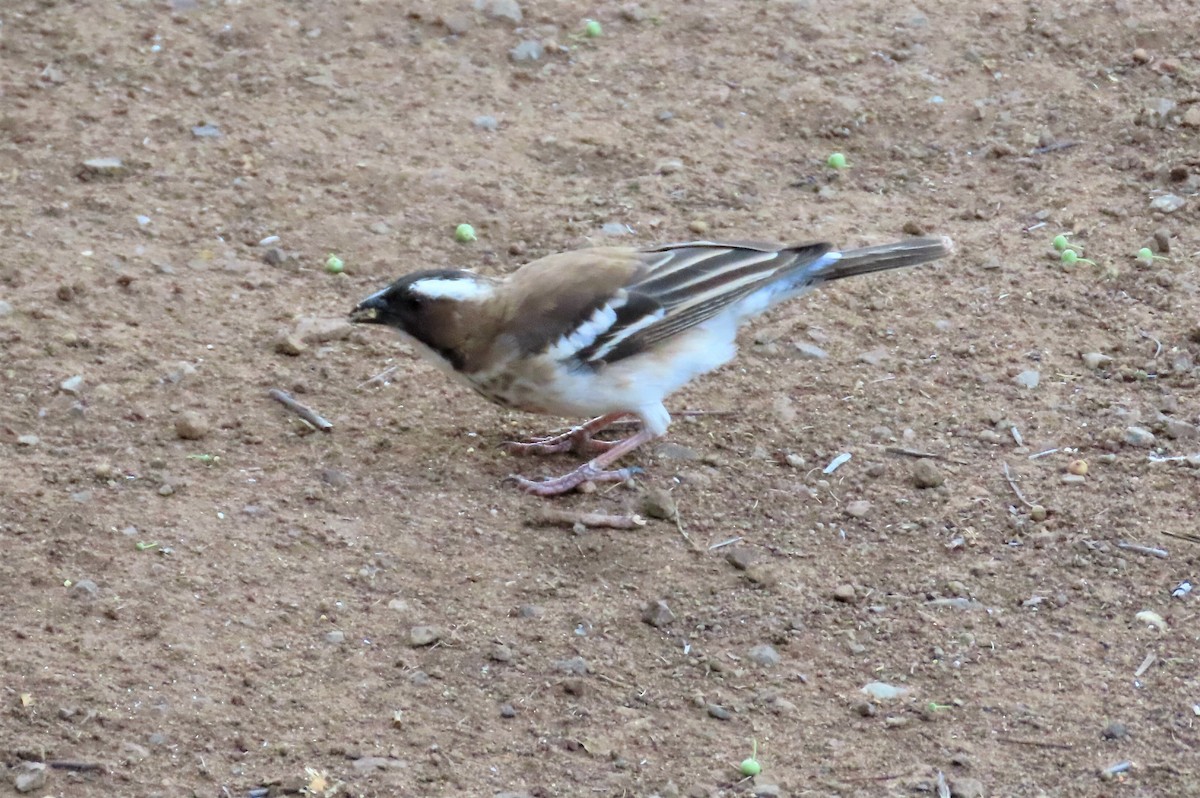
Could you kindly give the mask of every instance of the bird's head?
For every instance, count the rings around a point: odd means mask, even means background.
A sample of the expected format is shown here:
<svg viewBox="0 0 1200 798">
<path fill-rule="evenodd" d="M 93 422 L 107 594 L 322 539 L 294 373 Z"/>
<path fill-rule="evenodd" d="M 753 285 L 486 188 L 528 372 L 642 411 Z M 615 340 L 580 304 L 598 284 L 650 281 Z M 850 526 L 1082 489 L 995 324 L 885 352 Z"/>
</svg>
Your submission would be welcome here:
<svg viewBox="0 0 1200 798">
<path fill-rule="evenodd" d="M 447 360 L 457 369 L 462 369 L 464 343 L 471 334 L 470 319 L 480 317 L 478 306 L 491 297 L 494 289 L 492 281 L 479 275 L 459 270 L 428 270 L 407 275 L 361 301 L 350 313 L 350 322 L 390 326 L 423 344 Z"/>
</svg>

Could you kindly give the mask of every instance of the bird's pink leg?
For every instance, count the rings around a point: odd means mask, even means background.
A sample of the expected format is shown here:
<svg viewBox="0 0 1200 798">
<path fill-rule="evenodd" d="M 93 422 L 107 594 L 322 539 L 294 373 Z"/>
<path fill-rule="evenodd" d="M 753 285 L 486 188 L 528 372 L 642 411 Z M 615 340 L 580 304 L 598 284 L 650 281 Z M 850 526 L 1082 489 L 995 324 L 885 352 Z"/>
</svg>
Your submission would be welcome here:
<svg viewBox="0 0 1200 798">
<path fill-rule="evenodd" d="M 636 468 L 606 469 L 614 462 L 643 444 L 652 440 L 657 436 L 643 427 L 639 432 L 614 444 L 610 448 L 587 463 L 560 477 L 537 481 L 514 475 L 510 477 L 523 491 L 540 496 L 551 496 L 569 492 L 585 482 L 619 482 L 627 480 L 640 470 Z"/>
<path fill-rule="evenodd" d="M 570 451 L 586 456 L 606 452 L 619 442 L 593 440 L 594 435 L 630 413 L 618 412 L 595 418 L 560 435 L 534 439 L 527 442 L 507 442 L 502 445 L 509 453 L 520 456 L 552 454 Z"/>
</svg>

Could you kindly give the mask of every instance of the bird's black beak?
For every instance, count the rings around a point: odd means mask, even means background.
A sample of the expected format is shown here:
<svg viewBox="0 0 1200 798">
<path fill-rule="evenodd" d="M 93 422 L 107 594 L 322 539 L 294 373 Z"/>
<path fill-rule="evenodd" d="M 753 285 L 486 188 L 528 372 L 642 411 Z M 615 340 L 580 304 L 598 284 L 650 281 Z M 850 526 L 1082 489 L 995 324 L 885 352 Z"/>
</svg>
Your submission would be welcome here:
<svg viewBox="0 0 1200 798">
<path fill-rule="evenodd" d="M 383 313 L 385 302 L 380 296 L 374 295 L 360 302 L 350 313 L 349 319 L 352 323 L 383 324 Z"/>
</svg>

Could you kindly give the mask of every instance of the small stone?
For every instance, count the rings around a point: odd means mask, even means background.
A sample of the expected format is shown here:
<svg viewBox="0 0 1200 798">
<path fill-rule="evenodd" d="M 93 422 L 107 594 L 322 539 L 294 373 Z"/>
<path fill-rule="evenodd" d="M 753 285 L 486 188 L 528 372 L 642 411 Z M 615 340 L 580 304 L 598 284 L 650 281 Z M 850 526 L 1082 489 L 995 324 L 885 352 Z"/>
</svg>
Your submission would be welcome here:
<svg viewBox="0 0 1200 798">
<path fill-rule="evenodd" d="M 14 310 L 12 304 L 4 300 L 0 300 L 0 318 L 8 317 L 13 314 Z"/>
<path fill-rule="evenodd" d="M 941 486 L 946 478 L 930 459 L 920 459 L 914 465 L 912 471 L 913 484 L 919 489 L 929 489 Z"/>
<path fill-rule="evenodd" d="M 1061 483 L 1069 485 L 1079 485 L 1086 484 L 1086 476 L 1075 474 L 1063 474 L 1060 478 Z"/>
<path fill-rule="evenodd" d="M 782 795 L 781 786 L 774 784 L 762 783 L 764 784 L 754 784 L 753 792 L 754 798 L 778 798 Z"/>
<path fill-rule="evenodd" d="M 161 496 L 167 497 L 172 495 L 176 492 L 174 486 L 168 483 L 164 483 L 158 488 L 157 493 Z"/>
<path fill-rule="evenodd" d="M 526 604 L 519 607 L 517 611 L 518 617 L 528 619 L 539 619 L 543 617 L 545 613 L 544 609 L 537 605 Z"/>
<path fill-rule="evenodd" d="M 642 495 L 641 506 L 642 513 L 648 517 L 663 520 L 674 520 L 677 516 L 678 510 L 670 492 L 661 488 L 650 488 Z"/>
<path fill-rule="evenodd" d="M 1192 128 L 1200 128 L 1200 104 L 1192 103 L 1181 117 L 1180 122 L 1181 126 Z"/>
<path fill-rule="evenodd" d="M 751 648 L 748 655 L 750 660 L 763 667 L 772 667 L 779 664 L 781 660 L 781 656 L 775 648 L 768 644 L 760 644 Z"/>
<path fill-rule="evenodd" d="M 855 703 L 852 708 L 859 715 L 863 717 L 872 717 L 876 716 L 878 712 L 878 708 L 874 703 L 867 701 L 861 701 Z"/>
<path fill-rule="evenodd" d="M 1014 382 L 1018 385 L 1030 389 L 1037 388 L 1040 383 L 1040 372 L 1033 369 L 1029 369 L 1021 372 L 1014 377 Z"/>
<path fill-rule="evenodd" d="M 1154 246 L 1158 254 L 1169 254 L 1171 250 L 1171 231 L 1164 227 L 1155 230 L 1153 234 Z M 1192 106 L 1200 112 L 1200 104 Z"/>
<path fill-rule="evenodd" d="M 1151 59 L 1151 57 L 1147 50 L 1139 47 L 1134 49 L 1131 54 L 1131 58 L 1135 64 L 1147 64 Z"/>
<path fill-rule="evenodd" d="M 616 237 L 621 237 L 631 235 L 634 231 L 629 225 L 617 222 L 609 222 L 601 225 L 601 231 L 604 235 Z"/>
<path fill-rule="evenodd" d="M 284 264 L 289 258 L 285 251 L 278 247 L 270 247 L 263 253 L 262 258 L 263 262 L 271 266 L 278 266 Z"/>
<path fill-rule="evenodd" d="M 512 718 L 516 717 L 518 713 L 515 707 L 510 703 L 505 703 L 500 705 L 499 711 L 501 718 Z"/>
<path fill-rule="evenodd" d="M 98 586 L 92 579 L 82 579 L 75 582 L 70 589 L 70 593 L 73 598 L 79 598 L 92 599 L 97 597 L 99 592 Z"/>
<path fill-rule="evenodd" d="M 14 769 L 13 784 L 18 793 L 27 793 L 42 789 L 47 781 L 47 767 L 45 763 L 24 761 L 19 763 Z"/>
<path fill-rule="evenodd" d="M 544 53 L 544 48 L 540 41 L 534 40 L 525 40 L 509 50 L 510 59 L 516 62 L 535 61 L 540 59 Z"/>
<path fill-rule="evenodd" d="M 727 721 L 731 719 L 732 715 L 727 709 L 719 705 L 710 703 L 706 705 L 706 711 L 709 716 L 719 720 Z"/>
<path fill-rule="evenodd" d="M 963 777 L 958 777 L 950 780 L 949 784 L 952 798 L 983 798 L 984 794 L 984 789 L 982 784 L 978 779 Z"/>
<path fill-rule="evenodd" d="M 523 14 L 520 6 L 516 0 L 475 0 L 474 7 L 477 11 L 481 11 L 487 16 L 494 19 L 503 19 L 518 24 L 523 20 Z"/>
<path fill-rule="evenodd" d="M 1081 355 L 1081 359 L 1086 367 L 1091 370 L 1097 370 L 1104 366 L 1112 361 L 1112 357 L 1098 352 L 1089 352 Z"/>
<path fill-rule="evenodd" d="M 387 235 L 391 233 L 391 227 L 382 221 L 377 221 L 368 226 L 369 232 L 379 235 Z"/>
<path fill-rule="evenodd" d="M 658 162 L 655 167 L 654 171 L 659 174 L 664 175 L 670 175 L 681 171 L 685 168 L 682 161 L 678 159 L 665 159 Z"/>
<path fill-rule="evenodd" d="M 588 674 L 591 669 L 585 659 L 579 656 L 556 661 L 552 664 L 555 670 L 569 674 L 580 676 Z"/>
<path fill-rule="evenodd" d="M 655 447 L 654 453 L 657 457 L 670 460 L 695 461 L 700 459 L 700 455 L 692 448 L 668 441 L 661 443 Z"/>
<path fill-rule="evenodd" d="M 325 637 L 326 642 L 335 645 L 342 645 L 345 641 L 345 633 L 340 630 L 334 630 L 327 633 Z"/>
<path fill-rule="evenodd" d="M 18 446 L 27 447 L 34 447 L 39 445 L 40 439 L 38 436 L 30 434 L 26 434 L 18 436 L 17 441 Z"/>
<path fill-rule="evenodd" d="M 77 375 L 64 380 L 60 385 L 60 389 L 65 393 L 72 395 L 78 395 L 83 385 L 83 376 Z"/>
<path fill-rule="evenodd" d="M 845 507 L 844 511 L 846 515 L 855 518 L 865 518 L 870 512 L 872 508 L 871 502 L 864 500 L 856 500 L 848 503 Z"/>
<path fill-rule="evenodd" d="M 742 571 L 748 570 L 754 563 L 756 558 L 751 548 L 745 547 L 734 547 L 727 552 L 726 557 L 726 561 L 730 563 L 735 569 Z"/>
<path fill-rule="evenodd" d="M 1182 197 L 1174 194 L 1166 194 L 1153 198 L 1150 203 L 1150 209 L 1167 214 L 1176 212 L 1185 206 L 1186 202 Z"/>
<path fill-rule="evenodd" d="M 442 24 L 451 35 L 459 36 L 468 32 L 474 26 L 474 21 L 468 13 L 450 12 L 443 15 L 440 20 Z"/>
<path fill-rule="evenodd" d="M 502 643 L 495 643 L 492 648 L 489 655 L 492 660 L 496 662 L 505 663 L 510 662 L 513 658 L 513 652 L 510 647 Z"/>
<path fill-rule="evenodd" d="M 889 354 L 887 349 L 881 347 L 861 353 L 858 357 L 859 361 L 872 366 L 879 366 L 889 358 Z"/>
<path fill-rule="evenodd" d="M 482 115 L 474 118 L 472 124 L 476 129 L 488 132 L 495 132 L 499 126 L 499 122 L 494 116 L 488 115 Z"/>
<path fill-rule="evenodd" d="M 121 748 L 124 759 L 129 762 L 140 762 L 150 757 L 151 753 L 148 748 L 132 741 L 125 741 L 121 744 Z"/>
<path fill-rule="evenodd" d="M 126 166 L 120 158 L 112 157 L 99 157 L 86 160 L 82 163 L 81 176 L 86 177 L 94 176 L 111 177 L 122 175 L 126 170 Z"/>
<path fill-rule="evenodd" d="M 333 487 L 341 488 L 348 486 L 351 482 L 351 477 L 347 472 L 331 468 L 323 468 L 320 473 L 320 477 L 321 481 Z"/>
<path fill-rule="evenodd" d="M 221 130 L 217 125 L 209 124 L 194 126 L 190 129 L 195 138 L 219 138 L 223 135 Z"/>
<path fill-rule="evenodd" d="M 193 441 L 203 439 L 209 433 L 209 422 L 197 412 L 188 410 L 178 416 L 175 421 L 175 432 L 180 439 Z"/>
<path fill-rule="evenodd" d="M 297 356 L 306 351 L 307 346 L 297 333 L 289 332 L 279 334 L 273 345 L 276 352 L 290 356 Z"/>
<path fill-rule="evenodd" d="M 883 682 L 874 681 L 867 684 L 862 688 L 862 692 L 877 701 L 885 701 L 894 699 L 902 696 L 908 692 L 904 687 L 899 687 Z"/>
<path fill-rule="evenodd" d="M 850 584 L 843 584 L 836 587 L 833 592 L 833 598 L 837 601 L 845 603 L 854 603 L 857 599 L 855 588 Z"/>
<path fill-rule="evenodd" d="M 1121 740 L 1126 738 L 1129 733 L 1125 724 L 1118 722 L 1112 722 L 1104 729 L 1102 734 L 1105 739 L 1114 740 Z"/>
<path fill-rule="evenodd" d="M 798 353 L 803 357 L 809 359 L 820 360 L 828 358 L 828 353 L 823 349 L 817 345 L 806 342 L 797 342 L 794 346 Z"/>
<path fill-rule="evenodd" d="M 1035 504 L 1030 508 L 1029 513 L 1030 519 L 1038 523 L 1045 521 L 1049 512 L 1047 510 L 1044 506 Z"/>
<path fill-rule="evenodd" d="M 665 601 L 659 600 L 647 604 L 642 613 L 642 620 L 643 622 L 656 628 L 662 628 L 667 626 L 677 618 Z"/>
<path fill-rule="evenodd" d="M 1129 426 L 1125 430 L 1123 439 L 1126 444 L 1137 447 L 1148 448 L 1154 446 L 1156 439 L 1155 435 L 1149 430 L 1143 427 L 1137 426 Z"/>
<path fill-rule="evenodd" d="M 428 646 L 434 644 L 442 638 L 443 632 L 441 628 L 433 625 L 419 625 L 410 628 L 410 645 L 415 648 Z"/>
<path fill-rule="evenodd" d="M 697 219 L 692 221 L 688 224 L 688 228 L 691 232 L 702 236 L 707 235 L 710 229 L 709 224 L 705 221 Z"/>
</svg>

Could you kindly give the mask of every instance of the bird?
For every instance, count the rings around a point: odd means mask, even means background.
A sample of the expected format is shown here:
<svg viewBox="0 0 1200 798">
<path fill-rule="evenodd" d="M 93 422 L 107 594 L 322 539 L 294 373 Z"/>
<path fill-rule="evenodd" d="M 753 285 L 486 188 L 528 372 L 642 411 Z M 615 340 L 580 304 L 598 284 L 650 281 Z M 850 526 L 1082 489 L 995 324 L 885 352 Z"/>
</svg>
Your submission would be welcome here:
<svg viewBox="0 0 1200 798">
<path fill-rule="evenodd" d="M 918 265 L 949 256 L 955 249 L 949 237 L 926 237 L 840 251 L 827 242 L 784 245 L 738 242 L 692 241 L 645 248 L 600 246 L 554 254 L 529 262 L 501 279 L 461 269 L 426 269 L 406 274 L 362 300 L 350 313 L 350 322 L 385 326 L 397 331 L 424 357 L 486 399 L 501 406 L 539 414 L 592 419 L 564 433 L 505 445 L 515 455 L 571 452 L 591 458 L 565 475 L 543 479 L 509 476 L 523 491 L 544 497 L 565 494 L 586 483 L 627 481 L 642 469 L 612 466 L 621 458 L 665 434 L 672 419 L 664 403 L 670 394 L 736 357 L 738 330 L 745 322 L 820 285 L 848 277 Z M 635 433 L 616 441 L 597 439 L 596 433 L 631 415 L 641 422 Z"/>
</svg>

